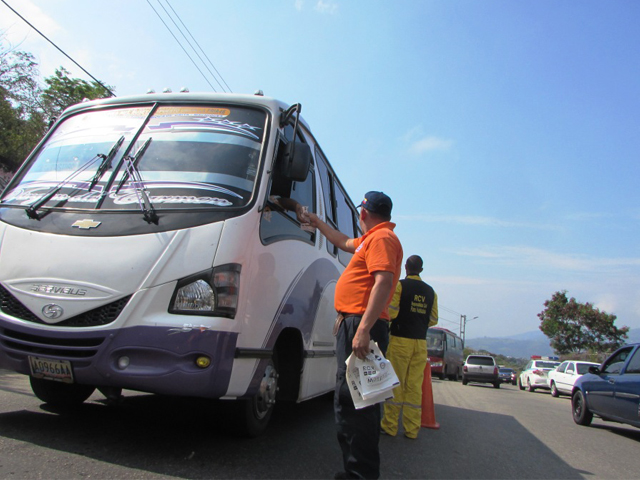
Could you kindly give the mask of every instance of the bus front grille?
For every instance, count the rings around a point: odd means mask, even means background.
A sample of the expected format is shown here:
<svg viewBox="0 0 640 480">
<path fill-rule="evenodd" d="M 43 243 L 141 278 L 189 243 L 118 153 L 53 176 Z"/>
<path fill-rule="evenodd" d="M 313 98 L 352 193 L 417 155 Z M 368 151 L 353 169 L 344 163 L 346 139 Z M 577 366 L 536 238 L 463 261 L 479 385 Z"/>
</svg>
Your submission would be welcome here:
<svg viewBox="0 0 640 480">
<path fill-rule="evenodd" d="M 72 359 L 88 359 L 95 356 L 104 340 L 104 335 L 98 336 L 66 336 L 62 337 L 46 336 L 39 334 L 27 333 L 7 328 L 0 328 L 0 346 L 9 354 L 13 356 L 17 354 L 54 356 Z"/>
<path fill-rule="evenodd" d="M 88 327 L 105 325 L 115 321 L 132 296 L 129 295 L 113 302 L 75 316 L 55 324 L 55 326 L 74 327 Z M 0 309 L 3 313 L 22 320 L 40 324 L 48 324 L 41 320 L 26 307 L 6 289 L 0 284 Z"/>
</svg>

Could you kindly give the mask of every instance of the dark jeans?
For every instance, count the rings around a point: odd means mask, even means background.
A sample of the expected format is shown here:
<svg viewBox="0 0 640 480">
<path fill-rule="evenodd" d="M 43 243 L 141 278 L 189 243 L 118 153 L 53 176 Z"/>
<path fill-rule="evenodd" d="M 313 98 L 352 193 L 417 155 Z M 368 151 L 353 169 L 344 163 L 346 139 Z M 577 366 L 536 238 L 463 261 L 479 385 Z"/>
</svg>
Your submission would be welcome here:
<svg viewBox="0 0 640 480">
<path fill-rule="evenodd" d="M 343 321 L 338 331 L 337 338 L 337 357 L 338 365 L 334 398 L 334 407 L 338 439 L 343 455 L 344 471 L 353 478 L 378 479 L 380 475 L 380 466 L 379 443 L 381 416 L 380 405 L 373 405 L 356 411 L 346 380 L 346 367 L 345 362 L 352 352 L 352 341 L 361 319 L 361 316 L 347 316 Z M 378 343 L 379 348 L 385 353 L 389 342 L 388 323 L 383 320 L 378 320 L 370 330 L 371 339 Z"/>
</svg>

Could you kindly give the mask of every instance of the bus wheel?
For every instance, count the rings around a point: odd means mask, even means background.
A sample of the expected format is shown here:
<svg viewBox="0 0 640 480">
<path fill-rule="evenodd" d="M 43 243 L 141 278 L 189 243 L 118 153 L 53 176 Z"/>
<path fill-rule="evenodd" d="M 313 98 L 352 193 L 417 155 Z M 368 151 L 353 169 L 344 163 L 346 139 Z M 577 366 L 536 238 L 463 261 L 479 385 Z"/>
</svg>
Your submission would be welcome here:
<svg viewBox="0 0 640 480">
<path fill-rule="evenodd" d="M 253 397 L 247 400 L 243 400 L 239 402 L 239 419 L 238 426 L 240 435 L 246 437 L 256 437 L 262 434 L 266 428 L 273 412 L 276 401 L 278 375 L 275 361 L 269 360 L 264 372 L 258 391 Z"/>
<path fill-rule="evenodd" d="M 77 384 L 70 384 L 48 380 L 41 379 L 30 377 L 30 382 L 33 393 L 42 401 L 53 406 L 60 407 L 70 407 L 80 405 L 91 396 L 95 389 L 95 387 Z"/>
</svg>

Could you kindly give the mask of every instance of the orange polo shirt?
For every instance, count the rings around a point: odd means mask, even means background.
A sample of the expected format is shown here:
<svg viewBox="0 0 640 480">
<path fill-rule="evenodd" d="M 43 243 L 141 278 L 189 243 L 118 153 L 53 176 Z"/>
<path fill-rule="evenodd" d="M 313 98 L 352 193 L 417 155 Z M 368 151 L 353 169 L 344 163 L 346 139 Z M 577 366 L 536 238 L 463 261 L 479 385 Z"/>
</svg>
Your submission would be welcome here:
<svg viewBox="0 0 640 480">
<path fill-rule="evenodd" d="M 337 282 L 334 303 L 336 311 L 356 315 L 363 315 L 366 309 L 374 282 L 373 273 L 380 271 L 389 272 L 394 274 L 393 286 L 399 281 L 401 270 L 403 254 L 401 243 L 393 230 L 396 225 L 390 222 L 385 222 L 377 225 L 362 236 L 354 240 L 356 249 L 353 257 Z M 389 320 L 389 315 L 386 306 L 381 316 L 384 319 Z M 393 296 L 394 290 L 392 288 L 387 303 L 387 307 Z"/>
</svg>

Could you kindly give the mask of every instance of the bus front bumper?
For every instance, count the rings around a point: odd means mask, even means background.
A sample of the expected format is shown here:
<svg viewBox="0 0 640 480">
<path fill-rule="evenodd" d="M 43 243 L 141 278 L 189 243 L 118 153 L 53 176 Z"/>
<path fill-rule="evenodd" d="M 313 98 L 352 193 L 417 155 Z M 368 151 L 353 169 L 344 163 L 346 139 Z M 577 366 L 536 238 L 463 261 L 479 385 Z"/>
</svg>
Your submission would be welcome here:
<svg viewBox="0 0 640 480">
<path fill-rule="evenodd" d="M 139 326 L 114 330 L 102 330 L 98 332 L 36 329 L 10 323 L 0 319 L 0 367 L 26 375 L 33 374 L 31 363 L 34 358 L 52 365 L 70 365 L 72 382 L 95 386 L 110 386 L 152 393 L 209 398 L 220 398 L 226 394 L 232 369 L 237 340 L 237 333 L 215 331 L 206 329 L 178 330 L 166 327 L 148 326 Z"/>
</svg>

